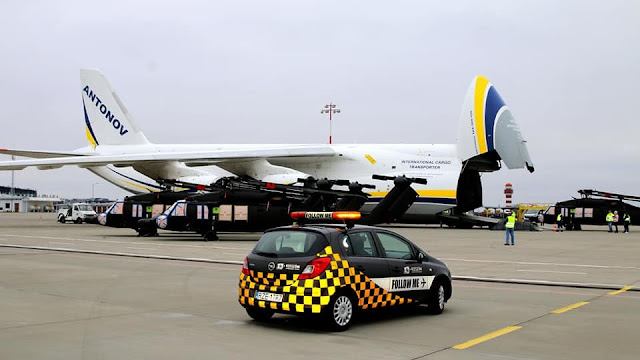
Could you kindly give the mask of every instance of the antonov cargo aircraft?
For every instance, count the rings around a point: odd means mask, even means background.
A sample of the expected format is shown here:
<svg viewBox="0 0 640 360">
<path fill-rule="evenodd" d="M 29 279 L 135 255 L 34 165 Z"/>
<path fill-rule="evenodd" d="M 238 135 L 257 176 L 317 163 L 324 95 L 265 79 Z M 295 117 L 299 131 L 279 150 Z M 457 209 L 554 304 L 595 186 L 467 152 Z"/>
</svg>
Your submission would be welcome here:
<svg viewBox="0 0 640 360">
<path fill-rule="evenodd" d="M 160 191 L 164 180 L 172 180 L 207 185 L 215 181 L 224 171 L 240 176 L 249 176 L 258 180 L 287 184 L 308 177 L 350 180 L 375 185 L 375 189 L 368 189 L 370 201 L 362 211 L 367 211 L 383 198 L 393 186 L 389 181 L 372 180 L 372 174 L 426 178 L 427 185 L 412 184 L 420 196 L 401 220 L 423 223 L 436 221 L 438 213 L 455 208 L 455 213 L 461 213 L 482 206 L 482 190 L 480 173 L 499 170 L 503 162 L 509 169 L 526 168 L 532 173 L 534 168 L 524 139 L 513 116 L 494 86 L 485 77 L 479 76 L 473 80 L 466 96 L 460 118 L 457 144 L 282 145 L 270 144 L 156 144 L 149 142 L 133 120 L 129 112 L 100 71 L 93 69 L 81 69 L 81 89 L 86 133 L 90 146 L 67 152 L 0 149 L 0 153 L 38 159 L 5 161 L 0 162 L 0 170 L 19 170 L 32 165 L 42 170 L 74 165 L 88 169 L 111 183 L 133 193 Z M 213 166 L 211 170 L 198 167 Z"/>
</svg>

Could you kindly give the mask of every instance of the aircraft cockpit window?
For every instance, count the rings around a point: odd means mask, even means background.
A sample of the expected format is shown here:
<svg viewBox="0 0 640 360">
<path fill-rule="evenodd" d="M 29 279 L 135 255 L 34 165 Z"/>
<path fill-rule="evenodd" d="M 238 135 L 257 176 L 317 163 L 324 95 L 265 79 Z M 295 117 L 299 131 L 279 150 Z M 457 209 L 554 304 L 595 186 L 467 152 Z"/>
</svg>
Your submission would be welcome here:
<svg viewBox="0 0 640 360">
<path fill-rule="evenodd" d="M 111 205 L 111 207 L 105 213 L 117 215 L 122 215 L 123 213 L 123 202 L 115 202 L 115 203 Z"/>
<path fill-rule="evenodd" d="M 178 216 L 183 217 L 181 216 L 186 216 L 186 202 L 177 202 L 174 206 L 171 212 L 171 215 L 174 216 Z"/>
<path fill-rule="evenodd" d="M 186 210 L 185 212 L 186 206 L 186 202 L 184 201 L 178 201 L 169 207 L 163 214 L 167 215 L 178 216 L 185 216 Z M 182 213 L 182 215 L 178 215 L 178 214 Z"/>
</svg>

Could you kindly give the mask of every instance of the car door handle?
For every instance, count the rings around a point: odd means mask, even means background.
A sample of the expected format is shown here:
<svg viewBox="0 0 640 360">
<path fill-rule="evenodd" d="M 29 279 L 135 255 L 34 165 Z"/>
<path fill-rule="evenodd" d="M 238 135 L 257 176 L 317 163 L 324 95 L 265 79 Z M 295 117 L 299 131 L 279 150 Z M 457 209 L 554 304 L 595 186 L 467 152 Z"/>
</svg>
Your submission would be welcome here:
<svg viewBox="0 0 640 360">
<path fill-rule="evenodd" d="M 395 267 L 392 267 L 392 271 L 395 272 L 403 272 L 403 268 L 397 266 L 393 266 Z"/>
</svg>

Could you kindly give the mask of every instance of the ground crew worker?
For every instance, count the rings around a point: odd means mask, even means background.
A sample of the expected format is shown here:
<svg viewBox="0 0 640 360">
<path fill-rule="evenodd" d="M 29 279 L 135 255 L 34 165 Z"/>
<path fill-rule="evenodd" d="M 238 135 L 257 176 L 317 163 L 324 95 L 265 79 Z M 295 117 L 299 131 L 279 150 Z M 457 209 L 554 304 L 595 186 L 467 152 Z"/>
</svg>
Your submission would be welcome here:
<svg viewBox="0 0 640 360">
<path fill-rule="evenodd" d="M 609 229 L 608 232 L 612 232 L 612 231 L 613 214 L 610 209 L 606 216 L 606 221 L 608 225 Z"/>
<path fill-rule="evenodd" d="M 559 213 L 557 216 L 556 222 L 557 224 L 557 231 L 563 231 L 564 226 L 563 223 L 563 218 L 562 213 Z"/>
<path fill-rule="evenodd" d="M 514 230 L 516 222 L 516 216 L 514 212 L 512 212 L 507 218 L 507 222 L 505 223 L 506 237 L 505 244 L 503 245 L 509 245 L 509 236 L 511 239 L 511 245 L 514 245 Z"/>
<path fill-rule="evenodd" d="M 624 228 L 624 233 L 629 233 L 630 217 L 631 216 L 627 213 L 629 212 L 625 212 L 623 216 Z"/>
<path fill-rule="evenodd" d="M 613 220 L 613 224 L 615 227 L 615 233 L 618 233 L 618 226 L 619 218 L 618 211 L 614 211 Z"/>
</svg>

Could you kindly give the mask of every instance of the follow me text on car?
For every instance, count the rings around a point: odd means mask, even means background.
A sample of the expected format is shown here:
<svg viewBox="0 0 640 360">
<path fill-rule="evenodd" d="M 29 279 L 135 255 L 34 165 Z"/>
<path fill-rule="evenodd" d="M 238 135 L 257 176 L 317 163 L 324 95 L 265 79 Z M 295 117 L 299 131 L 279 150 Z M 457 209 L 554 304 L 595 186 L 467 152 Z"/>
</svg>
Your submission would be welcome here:
<svg viewBox="0 0 640 360">
<path fill-rule="evenodd" d="M 445 264 L 427 253 L 399 234 L 384 228 L 348 224 L 361 216 L 359 212 L 293 212 L 292 218 L 299 221 L 312 220 L 345 221 L 346 225 L 324 224 L 295 225 L 275 228 L 266 231 L 244 261 L 239 282 L 239 302 L 253 319 L 262 321 L 271 318 L 275 312 L 302 315 L 317 315 L 330 329 L 340 331 L 350 327 L 356 314 L 361 310 L 388 307 L 407 304 L 426 304 L 430 313 L 441 314 L 452 293 L 451 273 Z"/>
</svg>

